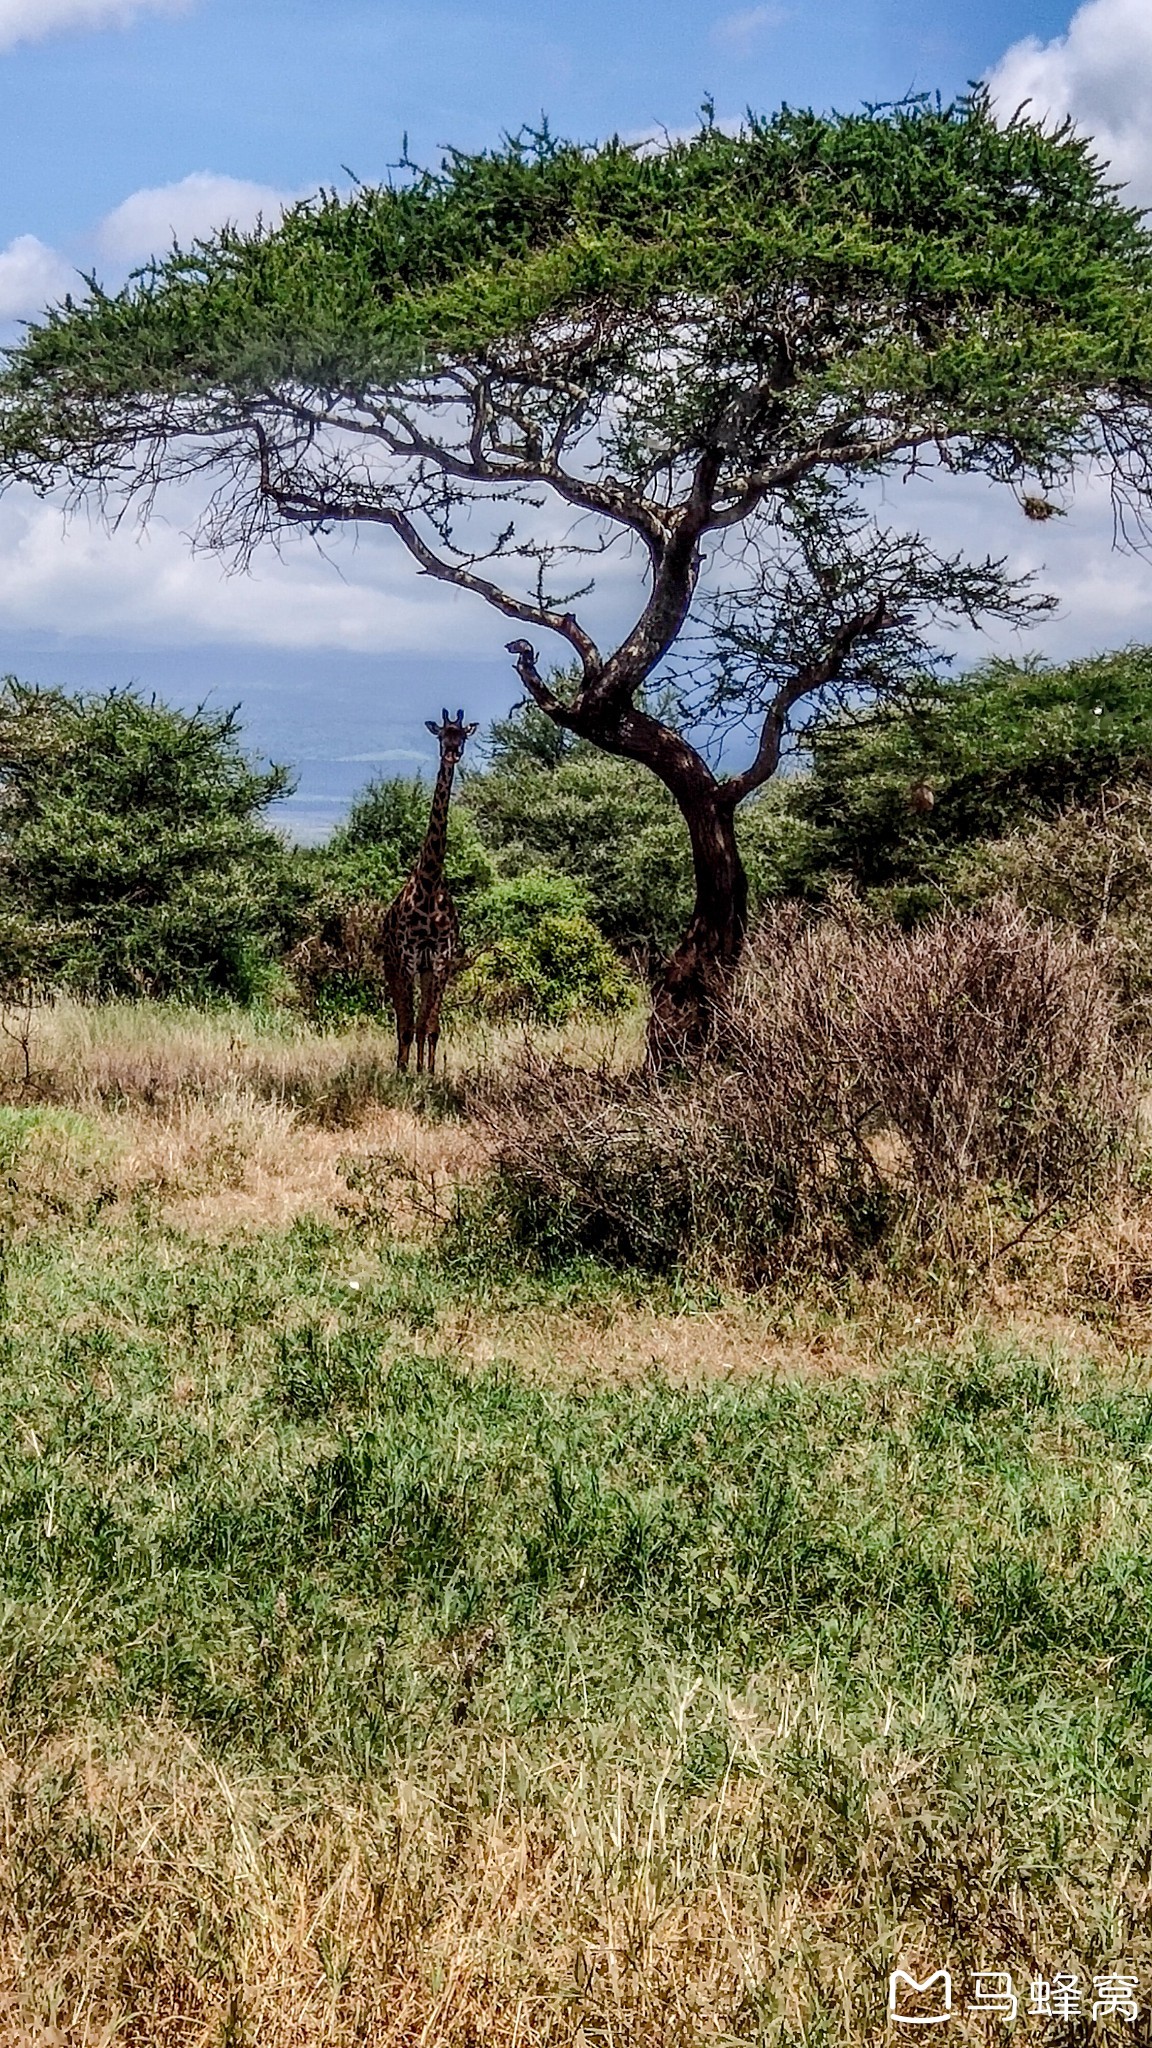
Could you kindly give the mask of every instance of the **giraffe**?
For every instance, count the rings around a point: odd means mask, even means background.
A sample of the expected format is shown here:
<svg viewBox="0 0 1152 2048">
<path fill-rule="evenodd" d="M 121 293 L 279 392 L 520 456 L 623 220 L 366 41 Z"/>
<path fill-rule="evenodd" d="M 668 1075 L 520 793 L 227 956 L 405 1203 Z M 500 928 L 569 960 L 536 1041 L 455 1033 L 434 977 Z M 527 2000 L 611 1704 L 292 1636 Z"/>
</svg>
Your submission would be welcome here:
<svg viewBox="0 0 1152 2048">
<path fill-rule="evenodd" d="M 440 764 L 424 841 L 409 879 L 383 915 L 379 936 L 381 969 L 395 1013 L 398 1045 L 397 1069 L 406 1073 L 414 1034 L 416 1042 L 417 1072 L 434 1073 L 441 1001 L 460 943 L 458 914 L 443 878 L 449 801 L 455 769 L 466 742 L 477 728 L 475 724 L 464 725 L 462 709 L 451 719 L 445 707 L 440 727 L 430 720 L 425 723 L 440 745 Z M 413 982 L 419 982 L 419 1009 L 415 1012 Z"/>
</svg>

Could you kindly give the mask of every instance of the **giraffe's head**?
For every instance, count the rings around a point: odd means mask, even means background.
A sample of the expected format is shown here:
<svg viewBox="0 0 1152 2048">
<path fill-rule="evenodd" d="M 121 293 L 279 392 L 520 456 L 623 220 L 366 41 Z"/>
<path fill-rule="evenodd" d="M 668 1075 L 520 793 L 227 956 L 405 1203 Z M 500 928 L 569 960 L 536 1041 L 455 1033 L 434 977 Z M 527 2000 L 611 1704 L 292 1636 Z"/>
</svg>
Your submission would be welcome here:
<svg viewBox="0 0 1152 2048">
<path fill-rule="evenodd" d="M 444 708 L 442 714 L 442 723 L 438 725 L 432 721 L 426 721 L 427 728 L 439 741 L 442 762 L 450 762 L 453 766 L 460 758 L 467 740 L 477 729 L 476 724 L 464 724 L 463 719 L 463 709 L 458 710 L 454 718 L 450 717 L 448 710 Z"/>
</svg>

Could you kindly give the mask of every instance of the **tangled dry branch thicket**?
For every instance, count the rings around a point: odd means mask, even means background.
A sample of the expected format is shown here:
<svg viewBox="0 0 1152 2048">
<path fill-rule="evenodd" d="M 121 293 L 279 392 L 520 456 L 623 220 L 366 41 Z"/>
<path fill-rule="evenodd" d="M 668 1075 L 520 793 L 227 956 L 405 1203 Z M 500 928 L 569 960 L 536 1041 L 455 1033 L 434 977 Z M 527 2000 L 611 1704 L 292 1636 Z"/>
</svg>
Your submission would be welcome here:
<svg viewBox="0 0 1152 2048">
<path fill-rule="evenodd" d="M 495 1176 L 489 1199 L 517 1240 L 552 1258 L 582 1251 L 656 1272 L 685 1265 L 753 1285 L 802 1270 L 827 1274 L 945 1244 L 954 1257 L 978 1208 L 984 1254 L 998 1255 L 1044 1213 L 1086 1202 L 1118 1169 L 1134 1119 L 1134 1089 L 1104 955 L 1091 945 L 1002 903 L 974 917 L 942 916 L 910 934 L 875 925 L 848 909 L 814 923 L 793 907 L 778 910 L 761 925 L 709 1061 L 676 1078 L 589 1071 L 528 1056 L 510 1078 L 481 1085 L 474 1106 L 495 1140 Z"/>
</svg>

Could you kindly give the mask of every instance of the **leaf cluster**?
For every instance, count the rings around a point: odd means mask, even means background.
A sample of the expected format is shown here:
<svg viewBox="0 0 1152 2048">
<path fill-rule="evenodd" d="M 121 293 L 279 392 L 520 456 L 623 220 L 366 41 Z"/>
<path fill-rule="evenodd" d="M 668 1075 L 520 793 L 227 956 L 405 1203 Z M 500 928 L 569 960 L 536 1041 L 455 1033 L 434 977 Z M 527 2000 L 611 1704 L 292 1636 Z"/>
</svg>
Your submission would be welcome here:
<svg viewBox="0 0 1152 2048">
<path fill-rule="evenodd" d="M 490 1017 L 559 1025 L 576 1016 L 614 1016 L 632 1005 L 640 992 L 610 943 L 591 920 L 583 889 L 572 877 L 532 869 L 520 877 L 498 882 L 473 901 L 469 921 L 470 937 L 476 950 L 453 992 L 455 1000 Z"/>
</svg>

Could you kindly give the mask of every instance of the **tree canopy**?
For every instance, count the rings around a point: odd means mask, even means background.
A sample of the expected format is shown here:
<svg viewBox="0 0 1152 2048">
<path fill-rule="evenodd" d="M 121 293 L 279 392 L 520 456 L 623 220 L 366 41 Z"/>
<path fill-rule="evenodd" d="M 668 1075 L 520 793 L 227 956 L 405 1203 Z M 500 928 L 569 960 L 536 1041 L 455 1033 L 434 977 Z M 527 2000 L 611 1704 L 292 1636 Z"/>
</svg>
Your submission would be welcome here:
<svg viewBox="0 0 1152 2048">
<path fill-rule="evenodd" d="M 892 694 L 931 657 L 942 620 L 1027 617 L 1039 604 L 994 562 L 944 558 L 919 537 L 879 532 L 860 501 L 861 484 L 920 465 L 985 474 L 1040 518 L 1078 467 L 1104 465 L 1123 517 L 1143 518 L 1151 491 L 1152 237 L 1075 133 L 1020 117 L 1001 125 L 979 93 L 950 106 L 921 102 L 828 117 L 786 109 L 729 135 L 711 124 L 658 150 L 615 141 L 587 148 L 535 132 L 344 197 L 327 192 L 252 235 L 229 231 L 149 265 L 116 294 L 93 287 L 31 328 L 0 381 L 0 467 L 40 488 L 150 495 L 167 480 L 210 479 L 203 538 L 241 558 L 293 527 L 319 532 L 368 521 L 391 529 L 423 571 L 477 594 L 529 631 L 557 636 L 567 667 L 549 680 L 529 639 L 511 642 L 523 688 L 556 724 L 650 769 L 672 791 L 691 838 L 696 907 L 664 980 L 661 1029 L 695 1031 L 743 942 L 748 893 L 732 821 L 736 806 L 774 773 L 789 724 L 830 691 Z M 770 625 L 751 658 L 730 637 L 700 702 L 730 732 L 752 729 L 746 766 L 717 775 L 683 722 L 652 715 L 641 693 L 689 620 L 704 563 L 726 553 Z M 615 645 L 600 646 L 586 602 L 608 551 L 636 564 L 637 603 Z"/>
<path fill-rule="evenodd" d="M 242 455 L 235 493 L 259 528 L 282 516 L 322 520 L 393 509 L 387 481 L 369 475 L 369 456 L 422 454 L 445 475 L 410 408 L 474 412 L 484 384 L 478 474 L 457 480 L 505 484 L 543 477 L 568 501 L 612 516 L 620 506 L 608 470 L 647 490 L 709 448 L 715 469 L 704 518 L 712 524 L 805 469 L 878 461 L 944 441 L 998 475 L 1051 474 L 1096 443 L 1102 416 L 1120 441 L 1146 391 L 1152 348 L 1148 230 L 1107 186 L 1085 140 L 1020 119 L 1001 127 L 979 97 L 943 109 L 920 103 L 831 118 L 787 110 L 730 135 L 711 125 L 657 152 L 614 141 L 592 149 L 530 133 L 479 155 L 452 151 L 439 171 L 297 204 L 277 226 L 246 235 L 231 231 L 147 266 L 124 289 L 50 312 L 13 354 L 5 394 L 7 459 L 36 481 L 137 481 L 130 463 L 163 449 L 176 467 Z M 565 471 L 562 456 L 600 426 L 600 478 Z M 365 442 L 361 463 L 349 472 L 325 435 L 345 431 Z M 186 433 L 222 436 L 225 445 L 191 452 L 177 444 Z"/>
</svg>

